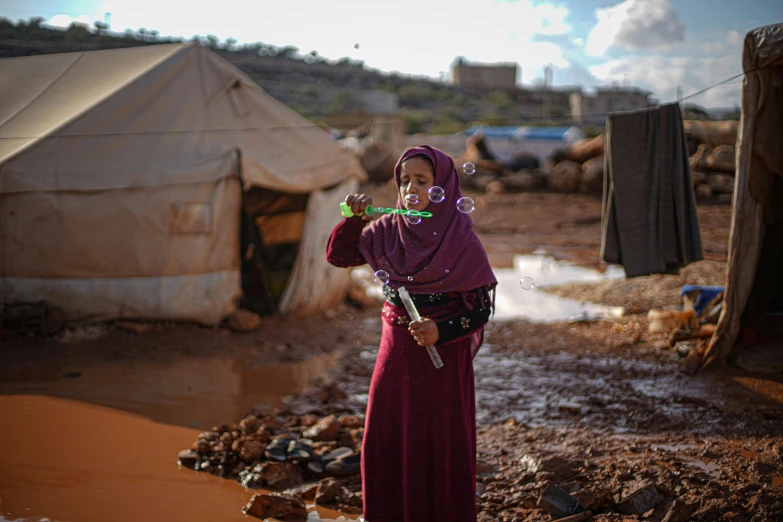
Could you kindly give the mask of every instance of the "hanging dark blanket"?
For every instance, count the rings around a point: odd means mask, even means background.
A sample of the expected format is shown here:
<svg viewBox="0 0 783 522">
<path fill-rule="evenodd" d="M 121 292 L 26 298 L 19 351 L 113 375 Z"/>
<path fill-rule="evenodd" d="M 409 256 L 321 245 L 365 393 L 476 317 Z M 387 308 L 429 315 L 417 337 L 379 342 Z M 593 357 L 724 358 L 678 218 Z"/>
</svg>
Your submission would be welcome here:
<svg viewBox="0 0 783 522">
<path fill-rule="evenodd" d="M 605 261 L 623 265 L 628 277 L 669 272 L 703 258 L 698 222 L 680 109 L 676 103 L 649 109 L 609 115 L 607 120 L 603 206 L 601 258 Z"/>
</svg>

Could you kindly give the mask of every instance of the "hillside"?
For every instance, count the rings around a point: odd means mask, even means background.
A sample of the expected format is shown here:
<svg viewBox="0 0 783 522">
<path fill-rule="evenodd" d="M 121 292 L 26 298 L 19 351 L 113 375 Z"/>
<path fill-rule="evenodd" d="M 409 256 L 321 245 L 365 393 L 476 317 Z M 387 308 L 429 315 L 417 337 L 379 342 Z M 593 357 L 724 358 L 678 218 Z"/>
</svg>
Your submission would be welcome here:
<svg viewBox="0 0 783 522">
<path fill-rule="evenodd" d="M 347 59 L 331 62 L 315 54 L 300 55 L 295 47 L 277 47 L 261 43 L 238 46 L 229 41 L 222 44 L 212 37 L 200 39 L 202 44 L 211 48 L 233 63 L 257 82 L 271 95 L 304 115 L 323 125 L 331 115 L 361 110 L 363 93 L 376 90 L 398 95 L 400 113 L 406 118 L 409 132 L 456 132 L 476 123 L 508 125 L 530 123 L 541 114 L 542 92 L 524 89 L 509 91 L 498 90 L 490 92 L 472 91 L 428 79 L 385 73 L 368 68 L 364 63 Z M 43 26 L 41 18 L 15 24 L 0 18 L 0 58 L 81 51 L 187 41 L 183 39 L 160 38 L 155 31 L 112 33 L 104 27 L 93 33 L 83 26 L 74 24 L 66 30 Z M 561 122 L 568 112 L 568 93 L 555 91 L 552 95 L 552 115 Z"/>
</svg>

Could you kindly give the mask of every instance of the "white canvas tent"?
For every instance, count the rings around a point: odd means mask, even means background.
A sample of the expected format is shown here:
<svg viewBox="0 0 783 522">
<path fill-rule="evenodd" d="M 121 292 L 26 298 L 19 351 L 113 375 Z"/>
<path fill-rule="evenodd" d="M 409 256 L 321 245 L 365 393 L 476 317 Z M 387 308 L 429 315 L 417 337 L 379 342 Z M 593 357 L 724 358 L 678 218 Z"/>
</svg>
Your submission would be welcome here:
<svg viewBox="0 0 783 522">
<path fill-rule="evenodd" d="M 213 325 L 236 308 L 243 288 L 242 265 L 253 253 L 241 229 L 247 191 L 257 189 L 280 195 L 303 194 L 306 206 L 288 214 L 266 213 L 264 224 L 267 239 L 282 236 L 298 244 L 295 262 L 279 301 L 280 313 L 305 313 L 328 308 L 343 299 L 350 275 L 326 264 L 324 250 L 330 229 L 340 218 L 338 204 L 366 175 L 358 161 L 337 145 L 326 132 L 266 94 L 256 83 L 215 53 L 196 44 L 167 44 L 124 49 L 61 54 L 0 60 L 0 288 L 4 302 L 43 300 L 64 309 L 69 319 L 109 319 L 121 317 L 190 320 Z"/>
<path fill-rule="evenodd" d="M 747 34 L 744 41 L 742 61 L 744 74 L 742 93 L 742 114 L 737 140 L 736 173 L 724 308 L 704 360 L 704 367 L 726 359 L 736 347 L 743 326 L 747 326 L 763 338 L 773 339 L 783 336 L 783 23 L 756 28 Z M 783 345 L 769 347 L 778 364 L 783 353 Z"/>
</svg>

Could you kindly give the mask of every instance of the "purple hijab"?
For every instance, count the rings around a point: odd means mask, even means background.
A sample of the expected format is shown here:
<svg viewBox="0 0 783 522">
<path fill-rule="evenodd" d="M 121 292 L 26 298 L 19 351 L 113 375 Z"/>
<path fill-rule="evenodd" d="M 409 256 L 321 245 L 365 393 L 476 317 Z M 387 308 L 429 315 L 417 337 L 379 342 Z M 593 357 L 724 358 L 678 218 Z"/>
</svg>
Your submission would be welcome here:
<svg viewBox="0 0 783 522">
<path fill-rule="evenodd" d="M 404 286 L 412 293 L 423 294 L 447 292 L 464 292 L 497 283 L 482 244 L 472 229 L 473 223 L 469 216 L 458 211 L 455 203 L 462 197 L 458 174 L 451 158 L 439 150 L 425 144 L 406 151 L 397 162 L 394 173 L 398 197 L 396 208 L 405 208 L 399 196 L 401 164 L 407 159 L 419 155 L 428 156 L 434 167 L 434 185 L 444 188 L 445 198 L 441 203 L 430 202 L 426 210 L 434 215 L 430 218 L 423 218 L 420 224 L 412 225 L 403 215 L 386 214 L 363 229 L 359 243 L 359 248 L 364 258 L 375 271 L 384 270 L 390 275 L 389 287 L 396 288 Z M 421 199 L 428 194 L 418 194 Z"/>
</svg>

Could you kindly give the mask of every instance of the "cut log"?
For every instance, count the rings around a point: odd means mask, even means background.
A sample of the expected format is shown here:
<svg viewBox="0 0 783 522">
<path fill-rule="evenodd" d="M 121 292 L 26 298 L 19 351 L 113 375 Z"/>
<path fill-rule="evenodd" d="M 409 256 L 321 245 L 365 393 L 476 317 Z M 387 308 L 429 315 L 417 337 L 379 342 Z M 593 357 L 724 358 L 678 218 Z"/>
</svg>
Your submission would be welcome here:
<svg viewBox="0 0 783 522">
<path fill-rule="evenodd" d="M 699 171 L 704 171 L 708 170 L 706 163 L 706 159 L 709 155 L 711 150 L 708 146 L 703 144 L 699 146 L 696 152 L 689 160 L 689 164 L 692 171 L 698 170 Z"/>
<path fill-rule="evenodd" d="M 699 142 L 704 144 L 709 148 L 714 148 L 721 145 L 735 145 L 737 138 L 738 122 L 734 121 L 707 121 L 687 120 L 682 123 L 686 136 L 694 135 Z"/>
<path fill-rule="evenodd" d="M 728 174 L 712 172 L 707 177 L 707 182 L 714 193 L 723 194 L 729 194 L 733 192 L 735 179 L 734 176 Z"/>
<path fill-rule="evenodd" d="M 594 138 L 586 138 L 578 141 L 571 145 L 564 151 L 563 158 L 580 164 L 591 159 L 604 154 L 604 148 L 605 144 L 604 135 L 602 134 Z"/>
<path fill-rule="evenodd" d="M 713 196 L 713 191 L 711 187 L 706 183 L 699 183 L 695 188 L 695 195 L 697 200 L 710 200 Z"/>
<path fill-rule="evenodd" d="M 581 178 L 581 164 L 571 161 L 565 160 L 554 166 L 549 176 L 549 186 L 554 190 L 561 192 L 577 192 Z"/>
<path fill-rule="evenodd" d="M 604 167 L 604 155 L 600 155 L 587 161 L 582 164 L 582 171 L 579 189 L 580 192 L 599 192 L 603 190 Z"/>
<path fill-rule="evenodd" d="M 696 170 L 691 170 L 691 180 L 694 187 L 707 181 L 707 173 L 702 171 Z"/>
<path fill-rule="evenodd" d="M 707 157 L 705 161 L 706 165 L 709 170 L 733 174 L 735 170 L 735 147 L 732 145 L 722 145 L 715 148 Z"/>
</svg>

